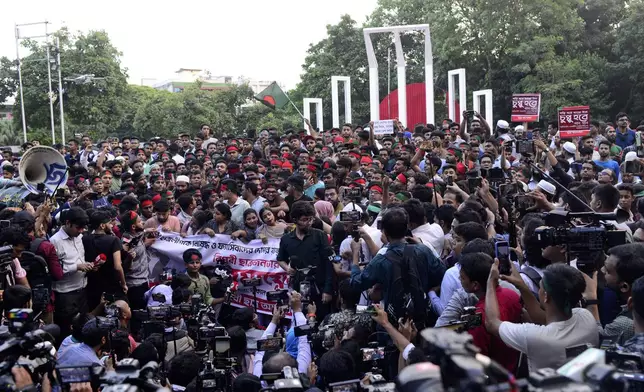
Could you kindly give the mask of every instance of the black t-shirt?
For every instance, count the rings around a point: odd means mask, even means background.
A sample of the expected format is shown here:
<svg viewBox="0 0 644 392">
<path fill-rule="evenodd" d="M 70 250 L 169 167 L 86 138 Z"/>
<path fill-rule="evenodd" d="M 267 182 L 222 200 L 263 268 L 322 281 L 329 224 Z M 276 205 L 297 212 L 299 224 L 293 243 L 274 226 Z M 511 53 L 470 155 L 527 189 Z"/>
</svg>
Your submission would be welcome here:
<svg viewBox="0 0 644 392">
<path fill-rule="evenodd" d="M 120 281 L 114 268 L 114 260 L 113 256 L 115 252 L 122 250 L 122 243 L 115 235 L 97 234 L 84 235 L 82 239 L 85 251 L 85 258 L 86 262 L 93 263 L 100 254 L 106 255 L 106 262 L 95 272 L 87 273 L 88 281 L 106 288 L 111 287 L 117 288 L 120 287 Z"/>
<path fill-rule="evenodd" d="M 302 197 L 296 200 L 295 200 L 294 196 L 289 195 L 283 200 L 285 200 L 289 208 L 289 213 L 286 220 L 287 222 L 291 222 L 290 216 L 290 212 L 292 208 L 292 205 L 297 201 L 312 201 L 314 200 L 305 195 L 302 195 Z"/>
</svg>

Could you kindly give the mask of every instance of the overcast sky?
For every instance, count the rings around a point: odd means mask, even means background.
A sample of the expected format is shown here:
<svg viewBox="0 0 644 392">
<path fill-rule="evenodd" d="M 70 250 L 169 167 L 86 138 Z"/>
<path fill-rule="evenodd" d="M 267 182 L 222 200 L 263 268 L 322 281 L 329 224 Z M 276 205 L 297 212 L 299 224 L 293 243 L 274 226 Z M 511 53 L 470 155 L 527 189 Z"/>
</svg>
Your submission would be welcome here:
<svg viewBox="0 0 644 392">
<path fill-rule="evenodd" d="M 317 1 L 295 0 L 180 1 L 164 2 L 145 0 L 114 0 L 107 2 L 92 2 L 76 0 L 26 0 L 3 2 L 0 14 L 0 56 L 16 57 L 14 24 L 49 21 L 53 30 L 65 24 L 73 31 L 106 30 L 116 47 L 123 52 L 122 65 L 127 68 L 131 83 L 139 84 L 142 78 L 168 79 L 179 68 L 207 68 L 215 75 L 245 76 L 250 78 L 276 80 L 290 88 L 294 88 L 302 71 L 301 67 L 309 45 L 326 37 L 326 24 L 336 24 L 342 15 L 347 13 L 361 24 L 376 6 L 377 0 L 333 0 Z M 24 28 L 22 34 L 41 34 L 44 27 Z"/>
</svg>

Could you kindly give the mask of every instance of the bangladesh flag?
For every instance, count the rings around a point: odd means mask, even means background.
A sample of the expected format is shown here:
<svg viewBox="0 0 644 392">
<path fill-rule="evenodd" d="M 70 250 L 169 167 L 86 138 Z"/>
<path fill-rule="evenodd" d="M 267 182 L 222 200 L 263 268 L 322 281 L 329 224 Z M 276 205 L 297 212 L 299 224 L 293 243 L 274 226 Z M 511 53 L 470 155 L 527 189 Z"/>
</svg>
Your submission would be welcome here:
<svg viewBox="0 0 644 392">
<path fill-rule="evenodd" d="M 267 106 L 273 109 L 281 109 L 289 103 L 289 99 L 276 82 L 272 82 L 268 87 L 258 94 L 253 97 Z"/>
</svg>

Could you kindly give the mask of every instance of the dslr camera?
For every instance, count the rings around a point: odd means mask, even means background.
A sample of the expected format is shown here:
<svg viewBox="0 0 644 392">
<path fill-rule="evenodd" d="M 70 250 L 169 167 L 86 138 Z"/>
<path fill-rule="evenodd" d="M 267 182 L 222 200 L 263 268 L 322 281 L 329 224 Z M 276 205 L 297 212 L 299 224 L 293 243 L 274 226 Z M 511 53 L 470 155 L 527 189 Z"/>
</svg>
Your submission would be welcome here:
<svg viewBox="0 0 644 392">
<path fill-rule="evenodd" d="M 482 325 L 482 314 L 477 311 L 476 307 L 472 306 L 468 306 L 463 308 L 463 313 L 458 321 L 453 321 L 448 324 L 439 328 L 444 328 L 453 330 L 457 332 L 463 332 Z"/>
</svg>

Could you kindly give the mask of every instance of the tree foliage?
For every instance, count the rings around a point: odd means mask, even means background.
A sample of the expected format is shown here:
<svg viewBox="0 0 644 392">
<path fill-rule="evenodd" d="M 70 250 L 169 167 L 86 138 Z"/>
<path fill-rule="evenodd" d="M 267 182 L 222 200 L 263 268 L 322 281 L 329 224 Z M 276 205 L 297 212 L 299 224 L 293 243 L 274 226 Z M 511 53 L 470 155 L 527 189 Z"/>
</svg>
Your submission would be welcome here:
<svg viewBox="0 0 644 392">
<path fill-rule="evenodd" d="M 60 40 L 61 71 L 63 80 L 72 79 L 78 75 L 91 74 L 100 79 L 86 84 L 64 83 L 64 102 L 66 134 L 68 139 L 77 133 L 88 134 L 97 139 L 134 134 L 147 139 L 156 136 L 175 137 L 182 132 L 195 133 L 204 122 L 210 124 L 216 135 L 229 134 L 243 134 L 245 129 L 263 124 L 281 127 L 286 122 L 294 123 L 292 111 L 271 112 L 268 108 L 252 101 L 253 92 L 248 85 L 231 86 L 228 90 L 214 91 L 201 90 L 199 81 L 178 94 L 151 88 L 127 84 L 127 72 L 121 66 L 120 58 L 121 54 L 111 43 L 107 34 L 102 31 L 72 34 L 63 28 L 55 34 Z M 46 48 L 39 42 L 26 40 L 24 45 L 30 54 L 22 59 L 23 89 L 29 140 L 35 139 L 47 144 L 51 143 L 50 113 L 46 62 L 42 61 L 46 56 Z M 0 58 L 0 101 L 16 95 L 18 82 L 17 62 L 6 58 Z M 14 110 L 13 134 L 20 140 L 21 118 L 19 95 Z M 52 70 L 52 85 L 56 99 L 61 97 L 58 91 L 57 71 Z M 54 114 L 58 142 L 60 135 L 59 110 L 56 104 Z M 6 130 L 4 124 L 0 134 L 0 142 Z M 51 47 L 53 59 L 55 48 Z"/>
<path fill-rule="evenodd" d="M 644 28 L 636 21 L 644 7 L 642 0 L 520 0 L 509 2 L 502 0 L 474 1 L 470 0 L 381 0 L 362 27 L 345 15 L 336 25 L 327 25 L 327 37 L 310 46 L 303 68 L 302 78 L 292 96 L 322 97 L 326 104 L 330 99 L 330 75 L 349 75 L 356 90 L 352 95 L 354 117 L 364 121 L 369 118 L 367 61 L 362 31 L 364 27 L 429 24 L 432 38 L 437 119 L 444 110 L 444 92 L 447 88 L 447 71 L 458 68 L 466 68 L 468 91 L 491 88 L 494 92 L 494 111 L 498 118 L 509 119 L 511 93 L 538 92 L 542 93 L 542 119 L 555 120 L 557 107 L 583 104 L 590 105 L 593 118 L 609 120 L 619 111 L 625 110 L 638 119 L 644 117 L 643 71 L 644 51 L 639 44 L 644 38 Z M 422 82 L 424 78 L 424 52 L 423 35 L 411 32 L 401 35 L 407 66 L 407 83 Z M 387 95 L 386 74 L 387 48 L 393 48 L 393 34 L 374 35 L 374 47 L 380 66 L 380 99 Z M 330 105 L 325 106 L 325 121 L 331 121 Z M 396 73 L 392 72 L 391 87 L 396 88 Z"/>
</svg>

